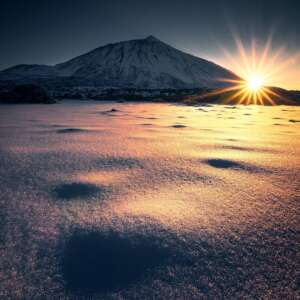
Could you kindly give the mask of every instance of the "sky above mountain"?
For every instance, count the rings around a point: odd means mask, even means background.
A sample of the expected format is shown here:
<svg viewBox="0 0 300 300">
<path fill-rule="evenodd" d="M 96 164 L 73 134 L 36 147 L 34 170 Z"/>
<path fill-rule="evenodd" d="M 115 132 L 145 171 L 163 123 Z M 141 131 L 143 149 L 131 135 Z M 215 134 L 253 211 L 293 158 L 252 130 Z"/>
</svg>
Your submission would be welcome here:
<svg viewBox="0 0 300 300">
<path fill-rule="evenodd" d="M 96 0 L 79 1 L 75 0 L 0 0 L 0 70 L 16 64 L 24 63 L 55 64 L 84 53 L 98 46 L 119 41 L 145 37 L 151 34 L 179 49 L 213 61 L 236 71 L 236 67 L 224 56 L 224 48 L 239 62 L 241 59 L 233 39 L 238 36 L 246 49 L 250 48 L 251 42 L 254 38 L 258 49 L 263 49 L 266 42 L 272 34 L 273 41 L 270 53 L 284 46 L 281 54 L 283 58 L 294 57 L 295 53 L 300 50 L 300 40 L 299 36 L 300 22 L 299 14 L 300 8 L 300 2 L 295 0 L 276 1 L 266 0 L 255 0 L 251 1 L 239 0 L 198 1 L 194 0 L 181 1 L 175 0 L 155 1 L 129 0 L 125 1 L 117 0 L 106 1 Z M 293 59 L 277 77 L 273 79 L 272 84 L 293 89 L 300 89 L 300 64 L 299 59 Z"/>
</svg>

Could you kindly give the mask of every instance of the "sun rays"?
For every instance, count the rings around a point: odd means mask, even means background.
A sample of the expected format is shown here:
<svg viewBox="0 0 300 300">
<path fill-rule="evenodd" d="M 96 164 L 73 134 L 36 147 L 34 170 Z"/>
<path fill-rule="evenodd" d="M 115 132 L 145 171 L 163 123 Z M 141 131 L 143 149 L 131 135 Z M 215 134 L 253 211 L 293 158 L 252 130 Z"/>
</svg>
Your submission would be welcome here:
<svg viewBox="0 0 300 300">
<path fill-rule="evenodd" d="M 273 89 L 275 79 L 282 74 L 283 70 L 295 62 L 300 57 L 299 53 L 293 56 L 285 57 L 285 51 L 284 47 L 278 48 L 275 52 L 272 48 L 272 40 L 271 35 L 267 40 L 263 49 L 259 48 L 254 38 L 251 42 L 251 45 L 247 50 L 239 37 L 235 36 L 235 43 L 237 51 L 236 55 L 233 54 L 226 49 L 221 47 L 227 62 L 239 77 L 237 79 L 219 78 L 220 81 L 228 83 L 227 87 L 215 90 L 205 95 L 206 96 L 213 96 L 220 95 L 226 104 L 250 104 L 271 105 L 275 105 L 277 100 L 285 100 L 283 96 L 278 93 L 278 89 Z"/>
<path fill-rule="evenodd" d="M 254 104 L 264 105 L 269 104 L 274 105 L 276 104 L 272 98 L 273 97 L 282 99 L 284 97 L 277 93 L 270 88 L 263 85 L 265 81 L 264 80 L 262 75 L 251 74 L 246 79 L 236 80 L 230 80 L 224 79 L 224 81 L 229 82 L 233 85 L 232 86 L 225 88 L 220 89 L 211 93 L 211 95 L 226 94 L 224 101 L 227 104 L 231 103 L 240 104 L 247 104 L 245 105 Z"/>
</svg>

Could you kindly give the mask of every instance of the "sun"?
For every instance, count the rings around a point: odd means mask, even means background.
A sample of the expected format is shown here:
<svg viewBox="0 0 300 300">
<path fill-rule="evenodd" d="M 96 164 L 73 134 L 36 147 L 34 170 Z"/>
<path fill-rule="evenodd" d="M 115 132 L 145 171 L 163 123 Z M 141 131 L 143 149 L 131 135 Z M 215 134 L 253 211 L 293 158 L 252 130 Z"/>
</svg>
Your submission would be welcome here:
<svg viewBox="0 0 300 300">
<path fill-rule="evenodd" d="M 257 105 L 275 105 L 274 98 L 280 98 L 282 97 L 270 88 L 265 85 L 265 78 L 263 73 L 254 72 L 250 72 L 243 78 L 234 80 L 232 79 L 222 79 L 231 84 L 227 87 L 215 90 L 205 95 L 205 96 L 212 96 L 221 95 L 223 96 L 224 104 L 244 104 L 248 105 L 252 104 Z"/>
<path fill-rule="evenodd" d="M 247 43 L 248 48 L 245 47 L 240 38 L 236 35 L 234 38 L 236 46 L 236 50 L 229 51 L 221 45 L 218 46 L 223 52 L 228 69 L 235 70 L 232 74 L 231 78 L 217 78 L 225 87 L 214 89 L 200 95 L 192 96 L 191 99 L 200 99 L 203 101 L 209 98 L 215 98 L 216 101 L 221 101 L 225 104 L 266 105 L 275 105 L 279 103 L 293 103 L 293 100 L 287 99 L 282 89 L 274 87 L 274 83 L 276 79 L 289 65 L 293 64 L 300 59 L 300 51 L 292 55 L 286 56 L 284 47 L 272 50 L 272 36 L 269 36 L 264 47 L 258 46 L 254 38 Z"/>
<path fill-rule="evenodd" d="M 247 87 L 250 91 L 255 92 L 259 92 L 259 91 L 262 87 L 264 83 L 263 76 L 255 74 L 251 75 L 250 76 L 250 77 L 246 79 L 247 85 Z"/>
<path fill-rule="evenodd" d="M 273 98 L 278 98 L 282 97 L 270 88 L 265 85 L 265 81 L 264 76 L 257 73 L 252 73 L 239 80 L 225 80 L 231 83 L 230 87 L 223 88 L 213 92 L 214 95 L 219 94 L 226 95 L 224 101 L 226 105 L 231 103 L 238 104 L 243 104 L 250 105 L 248 104 L 261 105 L 275 105 Z"/>
<path fill-rule="evenodd" d="M 287 66 L 292 64 L 299 55 L 300 54 L 287 58 L 283 57 L 284 48 L 274 49 L 272 51 L 272 40 L 271 35 L 267 40 L 264 48 L 258 47 L 254 38 L 249 44 L 250 46 L 246 48 L 239 37 L 234 36 L 237 52 L 228 51 L 220 45 L 221 51 L 222 49 L 228 64 L 231 69 L 235 70 L 236 79 L 222 78 L 218 79 L 224 83 L 228 83 L 226 87 L 207 92 L 202 98 L 219 95 L 225 104 L 242 104 L 275 105 L 277 101 L 282 102 L 282 100 L 287 101 L 283 96 L 278 94 L 279 89 L 273 88 L 272 84 L 274 80 Z"/>
</svg>

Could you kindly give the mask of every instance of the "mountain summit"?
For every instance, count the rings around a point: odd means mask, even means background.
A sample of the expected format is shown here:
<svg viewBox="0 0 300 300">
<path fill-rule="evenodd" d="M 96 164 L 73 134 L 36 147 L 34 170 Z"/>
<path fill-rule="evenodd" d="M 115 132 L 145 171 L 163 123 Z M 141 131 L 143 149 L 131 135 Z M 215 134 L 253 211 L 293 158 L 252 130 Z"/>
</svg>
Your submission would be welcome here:
<svg viewBox="0 0 300 300">
<path fill-rule="evenodd" d="M 68 78 L 72 78 L 73 82 L 79 85 L 88 86 L 126 88 L 152 88 L 156 89 L 165 88 L 191 88 L 204 87 L 213 88 L 223 86 L 224 82 L 220 82 L 220 78 L 235 78 L 235 75 L 230 71 L 214 63 L 198 57 L 185 53 L 161 41 L 151 35 L 145 38 L 127 41 L 110 44 L 97 48 L 87 53 L 60 64 L 54 66 L 36 65 L 19 65 L 0 72 L 0 80 L 16 80 L 20 81 L 48 80 L 58 82 L 61 80 L 65 82 Z"/>
</svg>

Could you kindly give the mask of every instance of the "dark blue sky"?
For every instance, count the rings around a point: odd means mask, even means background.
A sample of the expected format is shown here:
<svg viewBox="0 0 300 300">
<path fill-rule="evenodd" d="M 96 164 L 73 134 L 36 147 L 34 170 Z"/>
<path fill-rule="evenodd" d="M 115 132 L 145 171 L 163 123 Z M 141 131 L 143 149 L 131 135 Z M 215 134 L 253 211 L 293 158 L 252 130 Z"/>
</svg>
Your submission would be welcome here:
<svg viewBox="0 0 300 300">
<path fill-rule="evenodd" d="M 104 1 L 98 0 L 0 0 L 0 69 L 21 63 L 54 64 L 69 59 L 106 43 L 144 37 L 151 34 L 168 43 L 178 48 L 200 56 L 222 62 L 222 54 L 217 46 L 219 43 L 229 49 L 233 49 L 232 31 L 237 31 L 246 44 L 253 35 L 259 41 L 264 42 L 272 30 L 275 47 L 282 45 L 292 52 L 300 48 L 300 1 L 285 0 L 281 1 L 260 0 L 217 0 L 204 1 L 197 0 L 173 1 L 111 0 Z"/>
</svg>

